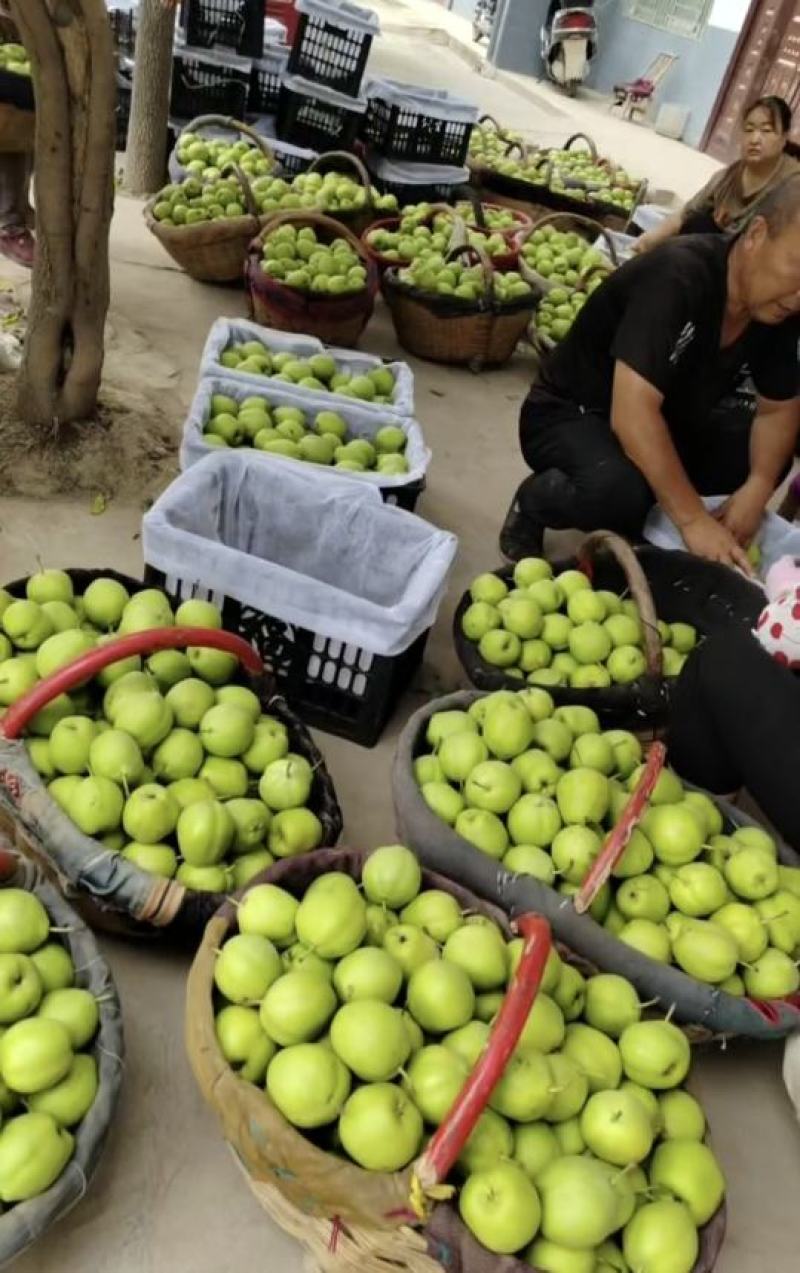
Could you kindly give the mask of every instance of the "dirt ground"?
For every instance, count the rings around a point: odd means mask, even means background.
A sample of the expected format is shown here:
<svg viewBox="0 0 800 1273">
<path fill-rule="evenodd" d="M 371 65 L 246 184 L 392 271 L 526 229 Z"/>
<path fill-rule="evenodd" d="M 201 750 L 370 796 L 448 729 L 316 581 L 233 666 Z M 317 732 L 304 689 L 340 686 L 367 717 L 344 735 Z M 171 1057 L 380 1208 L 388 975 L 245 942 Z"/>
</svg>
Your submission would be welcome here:
<svg viewBox="0 0 800 1273">
<path fill-rule="evenodd" d="M 295 1243 L 272 1225 L 249 1193 L 195 1087 L 183 1049 L 185 955 L 103 939 L 126 1009 L 126 1076 L 119 1116 L 105 1160 L 84 1203 L 14 1266 L 24 1273 L 233 1273 L 252 1268 L 299 1273 L 302 1255 Z M 344 844 L 370 846 L 395 839 L 388 774 L 398 730 L 418 702 L 465 682 L 453 653 L 449 629 L 456 600 L 472 575 L 497 564 L 497 528 L 523 471 L 515 433 L 519 405 L 534 372 L 530 354 L 520 351 L 505 370 L 476 377 L 464 371 L 415 362 L 417 413 L 434 456 L 419 514 L 459 535 L 459 553 L 448 594 L 429 642 L 422 671 L 378 746 L 368 751 L 326 735 L 318 735 L 345 813 Z M 142 225 L 140 204 L 120 197 L 113 227 L 113 289 L 106 393 L 133 394 L 124 442 L 124 465 L 142 470 L 142 437 L 155 450 L 154 469 L 168 478 L 207 330 L 216 316 L 245 314 L 242 292 L 193 284 L 175 269 Z M 718 1273 L 794 1273 L 800 1248 L 800 1215 L 796 1207 L 800 1134 L 780 1079 L 781 1048 L 745 1045 L 703 1053 L 696 1062 L 696 1085 L 710 1115 L 717 1150 L 729 1178 L 729 1232 Z M 77 474 L 74 490 L 55 491 L 45 499 L 13 498 L 0 481 L 0 578 L 12 579 L 45 565 L 113 567 L 135 574 L 141 570 L 140 524 L 145 485 L 133 500 L 126 497 L 126 476 L 114 490 L 99 491 L 97 475 Z M 376 65 L 399 78 L 439 83 L 480 97 L 482 104 L 513 126 L 565 135 L 574 121 L 561 99 L 543 96 L 539 105 L 502 83 L 480 81 L 453 52 L 410 36 L 384 41 Z M 709 161 L 634 129 L 627 143 L 639 158 L 639 171 L 663 182 L 672 164 L 673 184 L 684 195 L 700 184 Z M 386 310 L 380 307 L 364 338 L 363 347 L 382 356 L 397 352 Z M 110 495 L 104 513 L 90 512 L 96 494 Z M 0 283 L 22 278 L 8 266 Z"/>
</svg>

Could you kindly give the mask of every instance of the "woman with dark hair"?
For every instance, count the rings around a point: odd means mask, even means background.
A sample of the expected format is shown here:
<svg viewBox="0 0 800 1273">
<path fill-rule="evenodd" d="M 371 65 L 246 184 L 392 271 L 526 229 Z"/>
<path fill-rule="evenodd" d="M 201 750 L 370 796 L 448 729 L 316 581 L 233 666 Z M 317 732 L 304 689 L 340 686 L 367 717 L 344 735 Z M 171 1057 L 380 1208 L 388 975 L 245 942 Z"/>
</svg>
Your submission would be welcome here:
<svg viewBox="0 0 800 1273">
<path fill-rule="evenodd" d="M 667 217 L 656 227 L 636 240 L 633 251 L 642 254 L 676 234 L 691 233 L 737 232 L 764 196 L 791 175 L 800 171 L 799 150 L 789 139 L 792 122 L 791 109 L 781 97 L 765 96 L 753 102 L 743 114 L 740 158 L 716 174 L 683 208 Z"/>
</svg>

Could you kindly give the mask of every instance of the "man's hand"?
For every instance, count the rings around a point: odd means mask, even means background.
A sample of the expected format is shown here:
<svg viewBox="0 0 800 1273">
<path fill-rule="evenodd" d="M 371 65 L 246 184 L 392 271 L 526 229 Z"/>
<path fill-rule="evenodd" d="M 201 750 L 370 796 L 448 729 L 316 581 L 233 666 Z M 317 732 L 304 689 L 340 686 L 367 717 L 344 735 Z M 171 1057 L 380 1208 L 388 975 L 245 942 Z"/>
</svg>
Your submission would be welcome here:
<svg viewBox="0 0 800 1273">
<path fill-rule="evenodd" d="M 739 568 L 750 577 L 753 573 L 752 567 L 743 548 L 728 528 L 706 511 L 684 524 L 680 529 L 683 539 L 689 551 L 703 558 Z"/>
<path fill-rule="evenodd" d="M 740 545 L 747 547 L 757 532 L 763 518 L 771 492 L 768 485 L 751 477 L 720 506 L 715 511 L 714 516 L 734 537 Z"/>
</svg>

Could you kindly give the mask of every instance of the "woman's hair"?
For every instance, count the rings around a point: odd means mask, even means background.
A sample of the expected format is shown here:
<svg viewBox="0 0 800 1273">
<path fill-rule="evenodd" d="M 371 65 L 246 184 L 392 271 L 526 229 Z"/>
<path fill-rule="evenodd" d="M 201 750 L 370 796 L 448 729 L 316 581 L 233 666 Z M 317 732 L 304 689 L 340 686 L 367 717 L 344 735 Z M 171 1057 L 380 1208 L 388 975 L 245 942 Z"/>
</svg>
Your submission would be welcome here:
<svg viewBox="0 0 800 1273">
<path fill-rule="evenodd" d="M 751 114 L 758 109 L 766 111 L 770 117 L 771 121 L 776 132 L 786 135 L 790 132 L 792 124 L 792 112 L 787 102 L 781 97 L 774 95 L 765 95 L 750 102 L 745 109 L 742 118 L 745 123 Z M 800 146 L 787 139 L 784 148 L 785 152 L 794 158 L 800 158 Z"/>
</svg>

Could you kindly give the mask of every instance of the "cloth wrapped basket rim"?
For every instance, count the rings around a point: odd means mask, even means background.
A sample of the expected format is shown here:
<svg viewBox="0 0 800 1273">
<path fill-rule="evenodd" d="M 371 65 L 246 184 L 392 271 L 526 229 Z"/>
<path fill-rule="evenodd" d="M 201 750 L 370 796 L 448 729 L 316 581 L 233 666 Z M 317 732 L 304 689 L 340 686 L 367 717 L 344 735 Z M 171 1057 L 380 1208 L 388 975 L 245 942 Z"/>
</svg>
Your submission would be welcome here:
<svg viewBox="0 0 800 1273">
<path fill-rule="evenodd" d="M 6 830 L 21 852 L 35 859 L 84 913 L 92 926 L 133 936 L 158 936 L 168 928 L 169 934 L 194 940 L 226 895 L 193 891 L 175 881 L 156 877 L 99 845 L 96 840 L 83 834 L 49 796 L 45 785 L 29 760 L 23 740 L 9 741 L 0 734 L 0 832 Z M 241 669 L 237 680 L 256 691 L 265 712 L 278 716 L 289 729 L 293 748 L 305 756 L 315 772 L 310 806 L 323 825 L 323 846 L 335 843 L 342 831 L 342 816 L 330 774 L 308 730 L 276 690 L 268 673 L 252 678 Z M 147 588 L 142 581 L 110 569 L 66 569 L 79 593 L 98 577 L 115 579 L 132 593 Z M 25 596 L 26 578 L 4 585 L 13 596 Z M 173 607 L 179 602 L 170 596 Z"/>
<path fill-rule="evenodd" d="M 228 900 L 208 924 L 190 970 L 187 985 L 185 1028 L 189 1060 L 202 1094 L 217 1114 L 225 1136 L 252 1184 L 266 1183 L 310 1218 L 329 1218 L 335 1227 L 379 1229 L 385 1236 L 380 1258 L 403 1267 L 403 1249 L 396 1241 L 408 1228 L 410 1167 L 394 1174 L 372 1172 L 324 1151 L 286 1121 L 262 1089 L 240 1078 L 222 1057 L 214 1026 L 213 971 L 215 955 L 235 919 L 236 901 Z M 461 1220 L 456 1205 L 440 1203 L 422 1229 L 431 1258 L 452 1273 L 531 1273 L 532 1266 L 515 1256 L 495 1256 L 478 1243 Z M 337 870 L 358 879 L 369 851 L 341 849 L 319 851 L 277 863 L 252 881 L 235 898 L 243 897 L 249 888 L 268 882 L 292 891 L 306 886 L 322 874 Z M 491 917 L 509 938 L 513 935 L 508 916 L 502 909 L 474 894 L 461 883 L 423 867 L 423 887 L 443 889 L 455 897 L 463 909 Z M 711 1273 L 724 1240 L 728 1209 L 725 1200 L 700 1234 L 700 1253 L 692 1273 Z M 560 953 L 589 972 L 592 968 L 566 948 L 559 946 Z M 328 1190 L 327 1197 L 316 1197 L 313 1189 Z M 364 1273 L 373 1273 L 373 1264 L 367 1260 Z"/>
<path fill-rule="evenodd" d="M 481 852 L 435 815 L 425 803 L 413 774 L 413 759 L 423 751 L 421 745 L 429 718 L 437 711 L 464 710 L 484 695 L 475 691 L 459 691 L 423 705 L 410 719 L 399 736 L 392 772 L 392 789 L 399 835 L 426 867 L 449 876 L 456 872 L 467 888 L 505 910 L 513 918 L 532 911 L 543 915 L 550 921 L 555 938 L 603 971 L 620 974 L 630 980 L 644 999 L 659 999 L 666 1009 L 674 1005 L 676 1021 L 698 1028 L 697 1040 L 731 1035 L 773 1041 L 800 1029 L 800 994 L 790 1000 L 754 1001 L 729 995 L 716 987 L 698 982 L 675 966 L 661 964 L 622 943 L 587 914 L 580 916 L 561 894 L 533 877 L 510 873 L 496 860 Z M 714 798 L 728 825 L 754 826 L 758 823 L 719 797 Z M 787 845 L 778 842 L 778 856 L 785 865 L 798 866 L 800 859 Z"/>
<path fill-rule="evenodd" d="M 99 1164 L 114 1118 L 121 1087 L 124 1061 L 124 1042 L 121 1004 L 109 967 L 99 950 L 93 935 L 64 898 L 31 863 L 17 858 L 14 873 L 6 879 L 4 869 L 10 856 L 3 847 L 0 835 L 0 871 L 4 876 L 0 887 L 18 887 L 34 893 L 46 908 L 55 926 L 64 929 L 63 942 L 73 959 L 78 975 L 76 983 L 91 992 L 99 1000 L 99 1029 L 91 1050 L 97 1062 L 99 1086 L 93 1105 L 76 1129 L 74 1155 L 57 1181 L 42 1195 L 11 1207 L 0 1214 L 0 1267 L 6 1267 L 44 1234 L 47 1229 L 81 1201 Z"/>
</svg>

